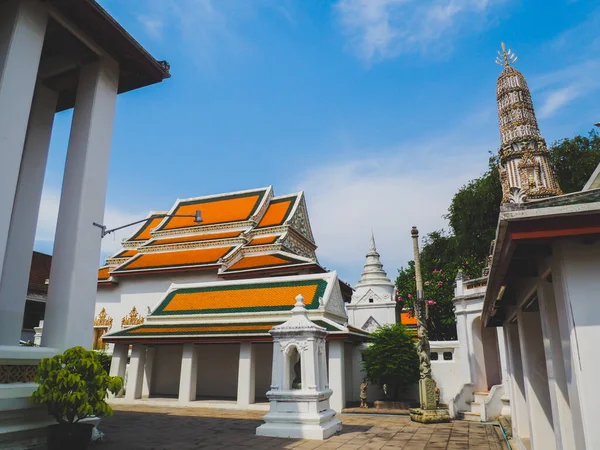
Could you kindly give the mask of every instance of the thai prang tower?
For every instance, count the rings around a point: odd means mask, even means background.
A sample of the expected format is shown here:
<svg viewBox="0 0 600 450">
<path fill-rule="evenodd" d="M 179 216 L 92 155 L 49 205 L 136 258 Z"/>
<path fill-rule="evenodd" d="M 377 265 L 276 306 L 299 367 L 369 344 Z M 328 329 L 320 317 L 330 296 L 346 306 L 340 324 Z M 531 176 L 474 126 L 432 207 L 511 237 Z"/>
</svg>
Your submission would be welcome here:
<svg viewBox="0 0 600 450">
<path fill-rule="evenodd" d="M 497 81 L 497 96 L 499 124 L 501 139 L 499 171 L 503 194 L 502 203 L 521 203 L 531 199 L 536 199 L 563 194 L 549 163 L 549 152 L 538 126 L 530 92 L 524 76 L 513 65 L 517 59 L 514 53 L 502 43 L 502 52 L 498 52 L 499 56 L 495 61 L 504 67 Z"/>
</svg>

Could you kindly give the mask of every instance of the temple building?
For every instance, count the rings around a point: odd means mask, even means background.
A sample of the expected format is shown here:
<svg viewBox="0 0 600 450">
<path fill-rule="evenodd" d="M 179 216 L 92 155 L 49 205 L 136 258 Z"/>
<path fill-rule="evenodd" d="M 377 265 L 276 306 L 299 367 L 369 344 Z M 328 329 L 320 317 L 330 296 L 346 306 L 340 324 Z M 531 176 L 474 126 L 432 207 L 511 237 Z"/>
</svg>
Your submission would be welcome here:
<svg viewBox="0 0 600 450">
<path fill-rule="evenodd" d="M 330 400 L 333 410 L 341 411 L 347 400 L 358 399 L 358 387 L 361 379 L 360 346 L 369 334 L 349 324 L 344 303 L 350 300 L 352 289 L 320 265 L 315 255 L 316 246 L 303 193 L 275 196 L 272 187 L 178 200 L 167 213 L 151 213 L 146 221 L 123 242 L 123 248 L 109 258 L 99 271 L 95 324 L 95 346 L 113 354 L 112 373 L 124 376 L 129 355 L 125 401 L 134 401 L 147 397 L 158 399 L 176 397 L 181 403 L 208 406 L 268 409 L 265 396 L 271 382 L 272 348 L 271 328 L 288 320 L 298 294 L 303 296 L 309 319 L 327 330 L 327 357 L 329 387 L 334 391 Z"/>
<path fill-rule="evenodd" d="M 502 327 L 504 336 L 513 434 L 515 448 L 528 448 L 540 450 L 600 448 L 600 430 L 597 425 L 597 374 L 600 369 L 596 344 L 600 339 L 600 312 L 597 299 L 600 283 L 600 190 L 591 178 L 582 191 L 563 195 L 548 165 L 547 149 L 537 127 L 529 92 L 524 78 L 512 65 L 514 58 L 504 50 L 501 63 L 505 66 L 498 80 L 498 95 L 501 132 L 501 170 L 504 195 L 485 289 L 481 320 L 485 327 Z"/>
</svg>

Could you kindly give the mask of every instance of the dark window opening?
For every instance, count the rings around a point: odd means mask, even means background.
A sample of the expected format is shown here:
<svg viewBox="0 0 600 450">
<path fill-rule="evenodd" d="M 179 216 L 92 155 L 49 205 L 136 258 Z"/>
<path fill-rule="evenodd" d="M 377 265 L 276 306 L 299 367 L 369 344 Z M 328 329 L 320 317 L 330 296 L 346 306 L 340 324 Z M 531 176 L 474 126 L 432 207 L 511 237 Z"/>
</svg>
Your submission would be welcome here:
<svg viewBox="0 0 600 450">
<path fill-rule="evenodd" d="M 430 356 L 430 360 L 435 361 L 439 360 L 438 359 L 438 353 L 436 352 L 431 352 Z"/>
<path fill-rule="evenodd" d="M 443 355 L 443 359 L 447 361 L 453 360 L 453 352 L 444 352 Z"/>
</svg>

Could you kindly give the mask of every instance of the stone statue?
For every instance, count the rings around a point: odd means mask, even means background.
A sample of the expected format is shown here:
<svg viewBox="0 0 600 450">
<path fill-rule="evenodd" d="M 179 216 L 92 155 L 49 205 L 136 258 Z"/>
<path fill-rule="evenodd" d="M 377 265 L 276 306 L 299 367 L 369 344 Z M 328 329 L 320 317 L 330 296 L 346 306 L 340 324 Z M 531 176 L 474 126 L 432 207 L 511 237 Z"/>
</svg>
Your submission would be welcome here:
<svg viewBox="0 0 600 450">
<path fill-rule="evenodd" d="M 384 394 L 385 398 L 388 398 L 388 390 L 387 385 L 385 382 L 382 387 Z"/>
<path fill-rule="evenodd" d="M 292 383 L 292 388 L 295 389 L 301 389 L 301 385 L 302 381 L 301 376 L 301 371 L 300 358 L 296 363 L 293 368 L 295 376 L 295 377 Z"/>
<path fill-rule="evenodd" d="M 360 393 L 359 397 L 361 402 L 360 407 L 363 408 L 368 408 L 367 399 L 367 393 L 368 383 L 366 379 L 363 379 L 360 385 Z"/>
</svg>

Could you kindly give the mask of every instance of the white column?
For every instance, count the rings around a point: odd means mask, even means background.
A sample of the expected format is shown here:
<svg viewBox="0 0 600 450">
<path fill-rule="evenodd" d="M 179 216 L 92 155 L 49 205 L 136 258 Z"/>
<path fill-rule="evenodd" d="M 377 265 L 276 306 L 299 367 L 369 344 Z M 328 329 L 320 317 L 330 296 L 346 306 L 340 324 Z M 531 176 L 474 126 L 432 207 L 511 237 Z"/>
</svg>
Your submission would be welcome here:
<svg viewBox="0 0 600 450">
<path fill-rule="evenodd" d="M 128 359 L 128 351 L 129 345 L 125 344 L 114 344 L 113 352 L 112 357 L 109 375 L 112 376 L 120 376 L 124 381 L 127 367 Z M 122 392 L 116 395 L 118 397 L 122 396 Z"/>
<path fill-rule="evenodd" d="M 509 364 L 511 382 L 509 383 L 513 434 L 521 439 L 530 439 L 529 418 L 529 412 L 525 396 L 525 385 L 522 362 L 519 338 L 519 333 L 517 324 L 508 323 L 504 325 L 507 342 L 507 349 Z"/>
<path fill-rule="evenodd" d="M 150 395 L 153 366 L 155 353 L 155 347 L 148 347 L 146 353 L 146 361 L 144 371 L 143 384 L 142 393 L 142 397 L 149 397 Z"/>
<path fill-rule="evenodd" d="M 548 376 L 550 396 L 554 426 L 557 442 L 557 449 L 576 449 L 573 427 L 573 421 L 569 401 L 564 362 L 554 295 L 552 291 L 552 286 L 548 281 L 540 280 L 538 287 L 538 295 L 540 307 L 540 313 L 546 358 L 546 364 Z"/>
<path fill-rule="evenodd" d="M 142 397 L 143 379 L 146 354 L 146 346 L 139 344 L 133 344 L 128 371 L 128 377 L 125 397 L 128 400 L 140 399 Z"/>
<path fill-rule="evenodd" d="M 196 400 L 196 387 L 198 371 L 198 361 L 196 347 L 190 343 L 185 343 L 183 349 L 179 389 L 179 402 L 185 403 Z"/>
<path fill-rule="evenodd" d="M 237 404 L 242 408 L 246 408 L 251 404 L 255 403 L 255 350 L 251 342 L 241 342 L 240 347 L 238 373 Z"/>
<path fill-rule="evenodd" d="M 0 345 L 18 345 L 23 319 L 34 242 L 46 165 L 58 94 L 38 83 L 34 95 L 20 168 L 18 182 L 12 212 L 5 255 L 6 264 L 0 276 L 0 316 L 3 322 L 0 328 Z"/>
<path fill-rule="evenodd" d="M 525 384 L 526 399 L 529 412 L 529 420 L 532 448 L 550 450 L 556 450 L 556 440 L 553 428 L 552 412 L 546 367 L 542 333 L 539 312 L 523 312 L 520 307 L 517 314 L 520 340 L 520 347 L 522 359 Z"/>
<path fill-rule="evenodd" d="M 284 389 L 284 374 L 285 370 L 284 357 L 282 353 L 279 339 L 274 339 L 273 343 L 272 373 L 271 378 L 270 390 L 274 391 Z"/>
<path fill-rule="evenodd" d="M 596 415 L 597 395 L 590 395 L 597 392 L 597 374 L 600 369 L 597 346 L 600 341 L 600 316 L 597 300 L 597 294 L 600 290 L 600 279 L 598 275 L 600 268 L 600 246 L 585 244 L 577 240 L 565 240 L 554 243 L 551 263 L 555 300 L 556 304 L 569 399 L 573 421 L 574 433 L 577 449 L 584 449 L 600 448 L 600 428 L 597 424 Z"/>
<path fill-rule="evenodd" d="M 36 1 L 10 1 L 0 5 L 0 275 L 3 270 L 13 207 L 33 95 L 48 18 L 42 2 Z M 3 310 L 0 315 L 2 322 L 1 329 L 15 318 L 6 316 Z M 10 343 L 16 345 L 15 341 Z M 0 344 L 4 344 L 3 339 Z"/>
<path fill-rule="evenodd" d="M 344 352 L 344 342 L 341 340 L 333 340 L 328 342 L 329 350 L 329 387 L 333 392 L 330 398 L 330 402 L 331 408 L 337 412 L 341 412 L 344 407 L 345 409 L 345 401 Z"/>
<path fill-rule="evenodd" d="M 499 327 L 495 330 L 497 330 L 498 356 L 499 354 L 500 367 L 502 384 L 504 385 L 506 392 L 508 389 L 508 382 L 509 384 L 508 375 L 508 364 L 507 359 L 505 339 L 506 339 L 503 327 Z"/>
<path fill-rule="evenodd" d="M 69 143 L 58 218 L 46 312 L 43 345 L 63 349 L 78 345 L 89 348 L 92 342 L 92 327 L 95 305 L 101 238 L 99 229 L 92 222 L 103 223 L 111 140 L 118 83 L 118 65 L 113 61 L 106 58 L 101 61 L 89 64 L 81 69 Z"/>
<path fill-rule="evenodd" d="M 469 335 L 470 335 L 467 324 L 467 312 L 464 310 L 465 306 L 456 302 L 455 304 L 456 312 L 455 314 L 456 318 L 457 338 L 458 337 L 460 353 L 461 357 L 460 364 L 461 373 L 462 377 L 461 384 L 472 383 L 471 355 L 469 349 Z M 458 311 L 460 306 L 461 311 Z"/>
</svg>

